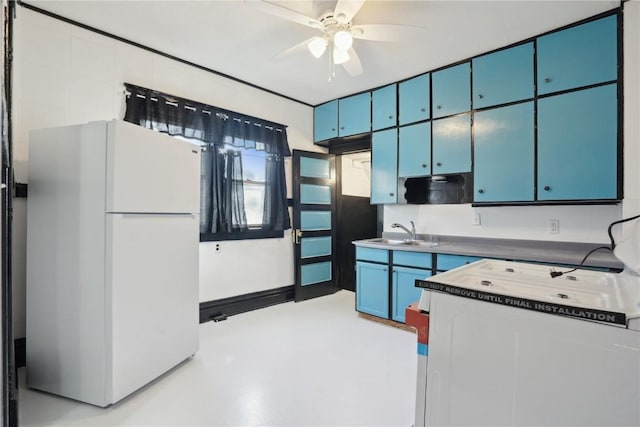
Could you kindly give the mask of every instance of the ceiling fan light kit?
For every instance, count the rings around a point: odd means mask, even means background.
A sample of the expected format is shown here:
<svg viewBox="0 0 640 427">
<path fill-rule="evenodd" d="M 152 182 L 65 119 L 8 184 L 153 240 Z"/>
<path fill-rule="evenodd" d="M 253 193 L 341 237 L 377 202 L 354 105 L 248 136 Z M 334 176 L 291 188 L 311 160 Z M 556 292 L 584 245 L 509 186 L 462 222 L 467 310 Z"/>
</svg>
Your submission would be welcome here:
<svg viewBox="0 0 640 427">
<path fill-rule="evenodd" d="M 335 47 L 341 50 L 346 51 L 352 46 L 353 42 L 353 38 L 351 34 L 346 30 L 338 30 L 333 36 L 333 40 Z"/>
<path fill-rule="evenodd" d="M 316 58 L 320 58 L 324 53 L 327 47 L 328 43 L 326 38 L 317 36 L 311 39 L 308 44 L 308 48 L 312 55 Z"/>
<path fill-rule="evenodd" d="M 336 46 L 334 46 L 333 53 L 333 63 L 337 65 L 342 64 L 346 62 L 350 59 L 349 53 L 345 50 L 340 49 Z"/>
<path fill-rule="evenodd" d="M 329 47 L 331 51 L 330 58 L 330 82 L 334 75 L 333 64 L 341 64 L 349 75 L 353 77 L 362 74 L 362 66 L 358 55 L 353 46 L 354 39 L 374 41 L 389 41 L 396 42 L 415 39 L 423 34 L 423 28 L 409 26 L 386 24 L 352 25 L 352 21 L 366 0 L 338 0 L 334 11 L 325 12 L 317 20 L 294 10 L 263 0 L 253 0 L 247 4 L 258 5 L 263 12 L 321 31 L 323 35 L 310 38 L 286 50 L 275 58 L 279 59 L 297 52 L 306 47 L 315 58 L 321 58 Z"/>
</svg>

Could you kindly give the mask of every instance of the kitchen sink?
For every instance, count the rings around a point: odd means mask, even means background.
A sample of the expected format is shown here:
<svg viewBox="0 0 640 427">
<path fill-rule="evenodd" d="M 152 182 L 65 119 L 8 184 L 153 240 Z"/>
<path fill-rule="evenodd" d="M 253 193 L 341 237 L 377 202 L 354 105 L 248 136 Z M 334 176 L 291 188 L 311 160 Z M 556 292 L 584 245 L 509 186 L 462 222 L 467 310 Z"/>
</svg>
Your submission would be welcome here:
<svg viewBox="0 0 640 427">
<path fill-rule="evenodd" d="M 370 243 L 377 243 L 389 245 L 408 246 L 413 246 L 430 247 L 439 246 L 441 242 L 433 242 L 421 240 L 402 239 L 380 238 L 375 238 L 367 241 Z"/>
</svg>

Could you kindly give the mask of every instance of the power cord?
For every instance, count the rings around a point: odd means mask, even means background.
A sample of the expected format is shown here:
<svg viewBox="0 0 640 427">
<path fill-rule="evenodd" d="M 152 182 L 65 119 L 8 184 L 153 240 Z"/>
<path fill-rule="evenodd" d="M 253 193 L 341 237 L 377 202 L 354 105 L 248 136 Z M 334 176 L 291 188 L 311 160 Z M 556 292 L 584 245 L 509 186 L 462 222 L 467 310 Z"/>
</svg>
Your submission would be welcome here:
<svg viewBox="0 0 640 427">
<path fill-rule="evenodd" d="M 582 267 L 590 255 L 599 250 L 608 250 L 612 252 L 615 249 L 616 245 L 612 232 L 613 226 L 640 218 L 640 214 L 635 216 L 613 222 L 609 225 L 607 230 L 610 241 L 610 246 L 603 246 L 597 247 L 588 252 L 581 261 L 577 267 L 567 271 L 562 272 L 553 270 L 549 272 L 552 279 L 575 271 Z"/>
</svg>

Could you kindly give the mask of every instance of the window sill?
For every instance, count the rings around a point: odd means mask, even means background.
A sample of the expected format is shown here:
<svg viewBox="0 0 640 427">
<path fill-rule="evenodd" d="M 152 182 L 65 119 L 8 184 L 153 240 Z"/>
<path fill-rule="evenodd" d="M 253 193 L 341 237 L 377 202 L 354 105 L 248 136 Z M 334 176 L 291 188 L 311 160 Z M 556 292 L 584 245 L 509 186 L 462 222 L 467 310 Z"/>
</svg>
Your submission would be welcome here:
<svg viewBox="0 0 640 427">
<path fill-rule="evenodd" d="M 200 242 L 235 240 L 248 240 L 255 239 L 278 238 L 284 237 L 284 231 L 260 230 L 248 230 L 243 232 L 221 233 L 200 233 Z"/>
</svg>

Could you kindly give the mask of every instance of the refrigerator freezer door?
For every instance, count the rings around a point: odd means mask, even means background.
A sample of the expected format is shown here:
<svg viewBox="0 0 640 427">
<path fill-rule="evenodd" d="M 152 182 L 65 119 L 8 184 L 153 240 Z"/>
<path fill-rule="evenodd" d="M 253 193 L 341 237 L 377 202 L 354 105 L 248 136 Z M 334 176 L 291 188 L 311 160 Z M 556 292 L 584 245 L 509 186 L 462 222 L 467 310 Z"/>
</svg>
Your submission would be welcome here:
<svg viewBox="0 0 640 427">
<path fill-rule="evenodd" d="M 195 144 L 125 122 L 115 120 L 108 123 L 107 164 L 107 212 L 125 212 L 129 213 L 146 212 L 179 213 L 199 213 L 200 157 L 200 148 Z"/>
<path fill-rule="evenodd" d="M 107 358 L 110 367 L 111 377 L 107 379 L 107 394 L 116 402 L 156 378 L 195 353 L 198 347 L 199 301 L 198 295 L 199 229 L 199 215 L 107 214 L 107 298 L 112 297 L 107 303 L 107 335 L 112 343 L 112 349 Z"/>
</svg>

